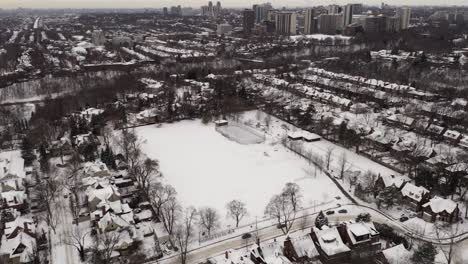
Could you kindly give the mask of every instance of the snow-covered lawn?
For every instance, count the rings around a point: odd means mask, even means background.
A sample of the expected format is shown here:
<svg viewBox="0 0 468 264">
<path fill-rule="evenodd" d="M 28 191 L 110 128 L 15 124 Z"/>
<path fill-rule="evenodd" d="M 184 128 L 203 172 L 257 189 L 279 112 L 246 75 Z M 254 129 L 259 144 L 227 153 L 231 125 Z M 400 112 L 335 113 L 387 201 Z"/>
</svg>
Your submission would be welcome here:
<svg viewBox="0 0 468 264">
<path fill-rule="evenodd" d="M 334 200 L 336 196 L 342 196 L 340 192 L 328 177 L 318 171 L 315 177 L 315 168 L 303 159 L 286 149 L 273 137 L 267 137 L 265 142 L 258 144 L 242 145 L 228 139 L 217 132 L 213 124 L 205 125 L 199 120 L 194 121 L 184 121 L 172 124 L 164 124 L 160 127 L 152 126 L 141 127 L 136 129 L 139 136 L 145 140 L 143 148 L 147 155 L 160 161 L 161 170 L 164 176 L 164 180 L 175 187 L 178 192 L 178 196 L 184 206 L 192 205 L 196 207 L 210 206 L 220 210 L 224 225 L 221 228 L 233 222 L 224 218 L 226 214 L 225 206 L 230 200 L 239 199 L 246 203 L 249 213 L 248 219 L 244 219 L 243 224 L 254 222 L 256 215 L 260 221 L 264 216 L 264 209 L 271 197 L 275 194 L 279 193 L 287 182 L 295 182 L 300 185 L 303 196 L 303 207 L 312 207 L 317 204 Z M 341 203 L 346 203 L 342 197 Z"/>
</svg>

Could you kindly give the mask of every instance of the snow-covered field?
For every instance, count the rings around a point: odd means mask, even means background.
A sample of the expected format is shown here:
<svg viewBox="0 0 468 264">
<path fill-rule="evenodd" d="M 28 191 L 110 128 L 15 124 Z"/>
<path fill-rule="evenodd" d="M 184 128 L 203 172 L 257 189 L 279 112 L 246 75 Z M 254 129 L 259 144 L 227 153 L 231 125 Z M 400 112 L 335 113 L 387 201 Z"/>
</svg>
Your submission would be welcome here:
<svg viewBox="0 0 468 264">
<path fill-rule="evenodd" d="M 257 217 L 261 220 L 264 216 L 264 209 L 271 197 L 275 194 L 279 193 L 287 182 L 295 182 L 301 186 L 303 197 L 303 207 L 312 207 L 317 204 L 334 200 L 336 196 L 341 196 L 340 192 L 328 177 L 322 174 L 306 161 L 283 147 L 276 137 L 267 137 L 265 142 L 258 144 L 243 145 L 228 139 L 216 131 L 213 124 L 205 125 L 199 120 L 193 121 L 184 121 L 172 124 L 164 124 L 160 127 L 152 126 L 141 127 L 136 129 L 139 136 L 145 140 L 143 149 L 147 155 L 160 161 L 161 170 L 164 176 L 164 180 L 175 187 L 178 192 L 178 196 L 184 206 L 192 205 L 196 207 L 211 206 L 219 210 L 225 225 L 233 223 L 225 218 L 226 212 L 225 207 L 226 203 L 234 199 L 240 199 L 246 203 L 249 213 L 248 219 L 244 219 L 243 224 L 251 222 Z"/>
</svg>

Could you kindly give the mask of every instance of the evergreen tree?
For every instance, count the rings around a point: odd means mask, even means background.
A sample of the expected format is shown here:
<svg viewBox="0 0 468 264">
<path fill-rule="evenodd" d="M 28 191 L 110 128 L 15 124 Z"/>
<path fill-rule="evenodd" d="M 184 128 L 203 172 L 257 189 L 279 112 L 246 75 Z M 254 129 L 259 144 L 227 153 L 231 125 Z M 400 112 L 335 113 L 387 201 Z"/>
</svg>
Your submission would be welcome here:
<svg viewBox="0 0 468 264">
<path fill-rule="evenodd" d="M 325 225 L 328 225 L 328 219 L 323 212 L 324 211 L 320 211 L 316 218 L 315 222 L 315 226 L 318 228 L 320 228 Z"/>
<path fill-rule="evenodd" d="M 361 213 L 356 217 L 355 221 L 358 222 L 371 222 L 371 215 L 368 213 Z"/>
<path fill-rule="evenodd" d="M 22 139 L 21 150 L 22 158 L 24 159 L 25 163 L 26 166 L 30 166 L 36 157 L 34 153 L 32 142 L 27 138 L 29 137 L 26 137 Z"/>
<path fill-rule="evenodd" d="M 425 243 L 418 247 L 418 248 L 414 253 L 411 259 L 414 264 L 433 264 L 435 259 L 436 254 L 437 256 L 437 251 L 435 247 L 431 243 L 427 242 L 425 242 Z"/>
</svg>

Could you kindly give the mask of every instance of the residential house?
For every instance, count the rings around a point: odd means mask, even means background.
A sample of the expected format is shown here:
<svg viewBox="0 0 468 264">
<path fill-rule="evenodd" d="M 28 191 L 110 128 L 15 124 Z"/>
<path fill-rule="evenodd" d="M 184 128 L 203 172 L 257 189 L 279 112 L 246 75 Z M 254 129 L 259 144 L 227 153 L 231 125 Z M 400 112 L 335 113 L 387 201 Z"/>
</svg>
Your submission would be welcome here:
<svg viewBox="0 0 468 264">
<path fill-rule="evenodd" d="M 97 227 L 100 233 L 114 231 L 119 229 L 122 228 L 128 227 L 135 224 L 134 221 L 133 217 L 133 213 L 124 214 L 122 215 L 118 215 L 110 211 L 109 211 L 97 221 Z"/>
<path fill-rule="evenodd" d="M 283 251 L 284 255 L 293 263 L 301 262 L 312 261 L 318 258 L 319 254 L 316 248 L 312 239 L 310 232 L 306 230 L 307 231 L 298 231 L 293 233 L 288 236 L 284 242 L 284 246 Z"/>
<path fill-rule="evenodd" d="M 439 221 L 443 221 L 451 223 L 458 221 L 460 211 L 457 203 L 449 199 L 445 199 L 438 196 L 436 196 L 422 206 L 423 208 L 422 217 L 425 221 L 432 222 Z"/>
<path fill-rule="evenodd" d="M 33 234 L 24 231 L 20 231 L 13 236 L 7 238 L 5 235 L 2 237 L 2 241 L 0 249 L 0 263 L 5 264 L 15 264 L 32 263 L 35 251 L 36 251 L 36 240 Z"/>
<path fill-rule="evenodd" d="M 351 249 L 351 260 L 362 259 L 368 259 L 372 258 L 381 251 L 380 235 L 379 234 L 372 222 L 359 222 L 357 223 L 351 222 L 347 223 L 342 223 L 337 227 L 340 234 L 342 238 L 344 243 Z"/>
<path fill-rule="evenodd" d="M 437 139 L 441 139 L 444 134 L 446 130 L 446 128 L 437 125 L 432 123 L 433 124 L 430 124 L 426 130 L 426 133 L 433 138 Z"/>
<path fill-rule="evenodd" d="M 376 260 L 375 259 L 376 264 L 395 264 L 412 263 L 411 259 L 413 255 L 413 253 L 405 248 L 403 244 L 400 244 L 393 247 L 385 249 L 381 253 L 377 255 Z"/>
<path fill-rule="evenodd" d="M 86 162 L 84 165 L 83 172 L 86 176 L 91 177 L 98 177 L 103 178 L 111 176 L 111 174 L 106 164 L 101 161 L 95 160 L 97 161 L 91 162 Z"/>
<path fill-rule="evenodd" d="M 14 208 L 21 212 L 25 212 L 28 209 L 27 198 L 25 191 L 6 191 L 8 192 L 4 192 L 0 193 L 1 200 L 0 203 L 1 204 L 0 208 L 4 209 L 9 208 Z"/>
<path fill-rule="evenodd" d="M 415 124 L 415 119 L 401 114 L 395 114 L 386 118 L 384 121 L 387 125 L 398 127 L 406 130 L 410 130 L 412 129 L 414 124 Z"/>
<path fill-rule="evenodd" d="M 4 223 L 4 233 L 7 238 L 9 237 L 13 237 L 20 232 L 27 232 L 33 234 L 35 234 L 36 230 L 36 225 L 32 219 L 22 216 L 18 216 L 12 221 L 8 221 Z"/>
<path fill-rule="evenodd" d="M 418 212 L 422 209 L 422 205 L 429 201 L 430 197 L 430 193 L 427 189 L 423 187 L 417 186 L 411 183 L 405 183 L 403 187 L 400 192 L 401 198 L 402 203 L 407 205 L 410 207 L 414 210 Z"/>
<path fill-rule="evenodd" d="M 8 151 L 0 153 L 0 192 L 17 191 L 24 190 L 24 186 L 26 179 L 26 172 L 24 166 L 24 159 L 22 159 L 20 151 Z"/>
<path fill-rule="evenodd" d="M 378 129 L 380 130 L 376 130 L 372 133 L 364 137 L 367 146 L 374 148 L 379 151 L 384 152 L 390 151 L 390 150 L 394 143 L 398 141 L 399 138 L 397 136 L 393 130 L 385 131 Z"/>
<path fill-rule="evenodd" d="M 443 135 L 444 139 L 454 145 L 458 145 L 461 139 L 462 139 L 462 135 L 460 132 L 453 130 L 447 129 L 444 133 Z"/>
<path fill-rule="evenodd" d="M 465 149 L 468 149 L 468 136 L 463 136 L 460 140 L 458 144 L 461 147 Z"/>
<path fill-rule="evenodd" d="M 88 207 L 91 212 L 96 210 L 102 206 L 109 203 L 114 202 L 120 201 L 121 197 L 118 191 L 116 186 L 99 182 L 98 182 L 91 186 L 86 190 L 87 202 Z"/>
<path fill-rule="evenodd" d="M 393 187 L 399 190 L 401 190 L 405 183 L 409 182 L 411 180 L 410 179 L 404 176 L 395 175 L 391 174 L 393 175 L 379 175 L 374 184 L 374 188 L 376 193 L 378 193 L 384 189 L 387 188 Z"/>
<path fill-rule="evenodd" d="M 319 259 L 325 264 L 339 264 L 346 263 L 350 262 L 351 258 L 351 251 L 349 247 L 345 245 L 342 239 L 336 226 L 334 227 L 322 226 L 322 228 L 320 229 L 313 227 L 311 235 L 314 242 L 315 246 L 318 251 L 320 255 Z"/>
</svg>

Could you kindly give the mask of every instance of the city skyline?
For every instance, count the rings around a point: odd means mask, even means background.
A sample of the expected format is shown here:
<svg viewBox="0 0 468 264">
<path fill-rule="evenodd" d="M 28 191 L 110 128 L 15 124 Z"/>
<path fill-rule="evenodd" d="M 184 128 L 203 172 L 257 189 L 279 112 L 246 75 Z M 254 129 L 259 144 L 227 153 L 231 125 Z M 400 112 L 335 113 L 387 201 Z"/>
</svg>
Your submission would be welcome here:
<svg viewBox="0 0 468 264">
<path fill-rule="evenodd" d="M 0 4 L 0 8 L 16 8 L 20 7 L 27 8 L 161 8 L 166 6 L 181 5 L 184 7 L 192 7 L 197 8 L 208 3 L 208 1 L 204 0 L 184 1 L 180 0 L 163 0 L 159 1 L 149 0 L 136 0 L 132 1 L 120 0 L 101 0 L 99 1 L 87 0 L 13 0 L 3 0 Z M 353 1 L 341 0 L 332 1 L 322 0 L 292 0 L 288 1 L 280 0 L 261 1 L 241 0 L 227 0 L 221 1 L 224 7 L 231 7 L 235 8 L 250 7 L 254 4 L 260 4 L 266 2 L 270 2 L 275 8 L 286 7 L 304 7 L 334 4 L 344 5 L 348 3 L 361 3 L 367 5 L 379 6 L 382 1 L 376 0 Z M 450 1 L 450 5 L 447 4 L 447 1 L 435 0 L 398 0 L 396 1 L 388 1 L 388 4 L 395 5 L 408 5 L 412 6 L 423 5 L 427 6 L 430 5 L 467 6 L 466 0 L 456 0 Z"/>
</svg>

